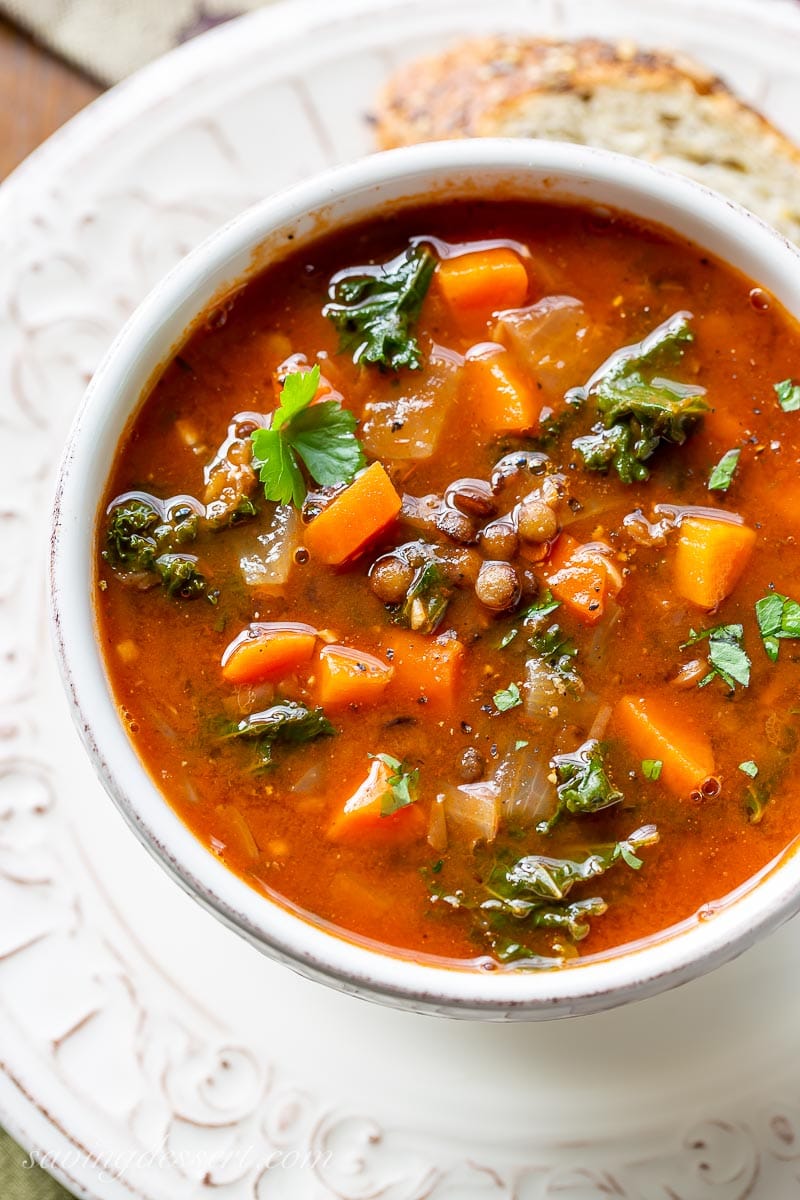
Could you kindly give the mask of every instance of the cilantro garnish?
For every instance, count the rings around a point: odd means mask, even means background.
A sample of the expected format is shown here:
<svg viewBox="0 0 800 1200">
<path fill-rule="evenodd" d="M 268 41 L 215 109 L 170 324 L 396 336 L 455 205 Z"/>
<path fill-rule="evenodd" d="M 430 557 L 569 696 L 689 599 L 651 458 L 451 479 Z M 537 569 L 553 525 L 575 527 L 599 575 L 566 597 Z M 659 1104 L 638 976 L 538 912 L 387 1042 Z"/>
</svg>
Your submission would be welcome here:
<svg viewBox="0 0 800 1200">
<path fill-rule="evenodd" d="M 752 779 L 758 775 L 758 766 L 752 759 L 738 764 L 738 769 Z"/>
<path fill-rule="evenodd" d="M 733 693 L 737 684 L 745 687 L 749 687 L 751 662 L 743 644 L 743 629 L 742 624 L 722 625 L 698 632 L 690 629 L 690 637 L 680 648 L 686 648 L 704 640 L 708 640 L 708 660 L 712 670 L 699 682 L 698 687 L 705 687 L 717 677 L 721 678 Z"/>
<path fill-rule="evenodd" d="M 779 405 L 784 412 L 795 412 L 800 410 L 800 386 L 794 384 L 791 379 L 786 379 L 773 385 Z"/>
<path fill-rule="evenodd" d="M 641 764 L 642 772 L 646 779 L 653 781 L 657 781 L 660 777 L 662 772 L 663 764 L 662 760 L 644 759 Z"/>
<path fill-rule="evenodd" d="M 493 701 L 498 712 L 504 712 L 519 706 L 522 702 L 519 686 L 513 682 L 505 689 L 501 689 L 496 692 L 493 697 Z"/>
<path fill-rule="evenodd" d="M 780 639 L 800 638 L 800 603 L 780 593 L 772 593 L 756 601 L 755 609 L 757 620 L 765 651 L 770 660 L 774 662 L 778 657 Z"/>
<path fill-rule="evenodd" d="M 727 451 L 713 469 L 710 475 L 708 483 L 708 490 L 728 491 L 738 464 L 741 452 L 739 448 Z"/>
<path fill-rule="evenodd" d="M 336 275 L 329 286 L 330 301 L 323 309 L 323 315 L 332 320 L 340 334 L 340 349 L 352 349 L 354 363 L 374 363 L 396 370 L 405 367 L 416 369 L 421 365 L 420 348 L 410 329 L 418 316 L 436 266 L 436 259 L 430 247 L 418 245 L 409 248 L 391 261 L 377 266 L 349 269 Z"/>
<path fill-rule="evenodd" d="M 306 481 L 299 460 L 304 464 L 309 476 L 316 484 L 325 487 L 348 482 L 365 463 L 363 451 L 355 435 L 356 418 L 335 399 L 312 405 L 320 381 L 320 370 L 317 364 L 311 371 L 287 374 L 282 388 L 279 408 L 273 413 L 270 428 L 256 430 L 252 435 L 253 457 L 268 500 L 301 507 L 307 494 Z"/>
<path fill-rule="evenodd" d="M 379 760 L 391 771 L 387 781 L 388 789 L 381 798 L 381 817 L 389 816 L 401 809 L 408 806 L 416 801 L 419 778 L 419 769 L 410 769 L 398 759 L 388 754 L 380 753 L 369 757 Z"/>
</svg>

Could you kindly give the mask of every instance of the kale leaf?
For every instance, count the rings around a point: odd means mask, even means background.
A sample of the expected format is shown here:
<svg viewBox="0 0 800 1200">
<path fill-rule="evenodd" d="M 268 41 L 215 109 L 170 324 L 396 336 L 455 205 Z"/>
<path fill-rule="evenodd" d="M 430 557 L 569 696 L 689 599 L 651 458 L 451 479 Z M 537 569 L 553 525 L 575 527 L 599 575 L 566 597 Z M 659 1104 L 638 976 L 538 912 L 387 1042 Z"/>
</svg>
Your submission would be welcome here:
<svg viewBox="0 0 800 1200">
<path fill-rule="evenodd" d="M 258 769 L 271 766 L 274 743 L 294 745 L 311 741 L 321 736 L 328 736 L 336 733 L 336 729 L 326 717 L 322 708 L 311 709 L 294 701 L 284 701 L 244 718 L 226 735 L 231 738 L 240 738 L 254 741 L 259 755 Z"/>
<path fill-rule="evenodd" d="M 401 605 L 397 608 L 395 619 L 418 632 L 426 634 L 434 633 L 444 618 L 452 593 L 452 588 L 448 586 L 441 563 L 433 556 L 419 567 Z"/>
<path fill-rule="evenodd" d="M 186 600 L 205 595 L 212 600 L 212 594 L 207 591 L 207 582 L 200 570 L 196 556 L 175 552 L 175 548 L 196 540 L 199 524 L 199 515 L 187 507 L 179 507 L 164 518 L 154 504 L 143 498 L 131 498 L 114 505 L 109 512 L 103 558 L 118 575 L 151 575 L 154 583 L 160 583 L 169 596 Z"/>
<path fill-rule="evenodd" d="M 594 739 L 589 739 L 572 753 L 557 755 L 550 762 L 555 773 L 558 804 L 552 816 L 537 825 L 537 832 L 548 834 L 565 811 L 574 814 L 595 813 L 620 801 L 624 796 L 613 784 L 606 770 L 601 745 Z"/>
<path fill-rule="evenodd" d="M 323 314 L 333 322 L 340 334 L 340 350 L 352 349 L 354 363 L 374 363 L 396 371 L 403 367 L 418 369 L 421 364 L 420 347 L 411 329 L 418 316 L 436 266 L 436 256 L 426 245 L 414 245 L 384 265 L 348 269 L 333 277 L 329 289 L 329 302 L 323 307 Z"/>
<path fill-rule="evenodd" d="M 539 855 L 528 855 L 511 862 L 495 864 L 484 886 L 489 896 L 474 907 L 478 927 L 489 940 L 497 957 L 504 961 L 534 957 L 531 950 L 517 939 L 507 937 L 511 926 L 528 931 L 539 929 L 565 933 L 574 941 L 581 941 L 589 932 L 588 918 L 604 914 L 607 908 L 605 901 L 597 896 L 575 900 L 570 897 L 573 887 L 590 884 L 620 862 L 637 871 L 643 864 L 636 852 L 659 841 L 656 826 L 648 825 L 636 830 L 625 840 L 593 849 L 583 857 L 572 859 L 553 858 Z"/>
<path fill-rule="evenodd" d="M 566 396 L 570 403 L 580 405 L 592 400 L 599 419 L 589 434 L 576 438 L 572 444 L 588 469 L 602 471 L 613 468 L 623 482 L 629 483 L 649 478 L 647 463 L 663 441 L 682 445 L 708 408 L 702 397 L 706 391 L 702 388 L 659 377 L 646 378 L 642 371 L 656 367 L 667 359 L 679 359 L 694 337 L 689 324 L 690 314 L 681 311 L 661 324 L 639 343 L 620 349 L 605 362 L 583 388 L 574 389 Z"/>
</svg>

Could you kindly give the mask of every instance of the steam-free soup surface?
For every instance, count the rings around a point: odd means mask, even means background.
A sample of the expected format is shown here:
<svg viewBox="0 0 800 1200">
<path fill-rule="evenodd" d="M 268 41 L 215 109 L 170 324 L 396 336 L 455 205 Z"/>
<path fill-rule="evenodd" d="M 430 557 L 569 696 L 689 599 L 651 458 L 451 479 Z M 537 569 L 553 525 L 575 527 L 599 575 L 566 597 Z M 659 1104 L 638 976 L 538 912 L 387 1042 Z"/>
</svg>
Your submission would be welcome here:
<svg viewBox="0 0 800 1200">
<path fill-rule="evenodd" d="M 400 951 L 518 968 L 605 951 L 663 931 L 737 889 L 794 841 L 800 820 L 794 779 L 800 618 L 797 554 L 800 409 L 798 328 L 768 294 L 697 248 L 626 218 L 565 207 L 487 202 L 390 215 L 293 253 L 206 316 L 143 403 L 115 457 L 99 523 L 97 615 L 110 678 L 134 746 L 167 799 L 204 845 L 253 887 L 347 933 Z"/>
</svg>

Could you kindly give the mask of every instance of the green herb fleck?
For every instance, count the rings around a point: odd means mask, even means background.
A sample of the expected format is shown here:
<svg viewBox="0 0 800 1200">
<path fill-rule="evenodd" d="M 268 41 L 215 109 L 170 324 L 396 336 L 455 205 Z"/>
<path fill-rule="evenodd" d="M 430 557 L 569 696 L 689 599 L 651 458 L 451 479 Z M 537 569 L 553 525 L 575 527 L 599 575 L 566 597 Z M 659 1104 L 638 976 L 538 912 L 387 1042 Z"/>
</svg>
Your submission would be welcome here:
<svg viewBox="0 0 800 1200">
<path fill-rule="evenodd" d="M 755 608 L 757 620 L 765 651 L 769 659 L 774 662 L 778 657 L 780 640 L 800 638 L 800 603 L 780 593 L 771 593 L 756 602 Z"/>
<path fill-rule="evenodd" d="M 319 386 L 320 370 L 317 364 L 309 372 L 297 372 L 287 375 L 282 388 L 279 407 L 273 414 L 269 428 L 259 429 L 252 434 L 253 458 L 268 500 L 302 507 L 307 491 L 301 460 L 313 482 L 324 487 L 350 482 L 366 461 L 360 443 L 355 436 L 356 418 L 335 399 L 311 405 Z"/>
<path fill-rule="evenodd" d="M 323 314 L 333 322 L 340 334 L 340 350 L 352 349 L 354 363 L 375 363 L 396 371 L 403 367 L 418 369 L 421 364 L 420 347 L 410 330 L 417 319 L 436 266 L 436 259 L 430 247 L 418 245 L 409 248 L 394 259 L 382 265 L 349 269 L 334 276 L 329 288 L 330 301 L 323 309 Z"/>
<path fill-rule="evenodd" d="M 514 750 L 518 751 L 528 746 L 529 742 L 526 740 L 517 740 L 515 743 Z"/>
<path fill-rule="evenodd" d="M 749 760 L 741 763 L 737 766 L 739 770 L 752 779 L 758 775 L 758 765 L 752 760 Z"/>
<path fill-rule="evenodd" d="M 662 760 L 644 759 L 641 764 L 643 774 L 647 780 L 656 781 L 660 778 L 662 772 L 663 764 Z"/>
<path fill-rule="evenodd" d="M 503 636 L 498 645 L 498 649 L 505 649 L 517 636 L 519 632 L 518 627 L 513 627 Z"/>
<path fill-rule="evenodd" d="M 507 688 L 498 690 L 493 697 L 493 701 L 498 712 L 504 712 L 521 705 L 522 701 L 519 686 L 512 681 Z"/>
<path fill-rule="evenodd" d="M 738 448 L 727 451 L 713 469 L 708 482 L 708 490 L 727 491 L 733 479 L 734 474 L 737 468 L 741 452 Z"/>
<path fill-rule="evenodd" d="M 733 693 L 737 684 L 743 687 L 748 687 L 750 683 L 750 659 L 743 645 L 743 628 L 741 624 L 722 625 L 698 632 L 690 629 L 690 637 L 680 648 L 686 648 L 704 640 L 708 640 L 708 660 L 712 670 L 699 682 L 698 687 L 705 687 L 717 677 L 721 678 Z"/>
<path fill-rule="evenodd" d="M 406 765 L 396 758 L 387 754 L 381 753 L 370 757 L 378 760 L 384 764 L 390 772 L 387 782 L 388 789 L 381 798 L 381 817 L 389 816 L 401 809 L 408 806 L 416 801 L 419 778 L 419 769 L 409 769 Z"/>
<path fill-rule="evenodd" d="M 800 410 L 800 386 L 793 383 L 791 379 L 786 379 L 773 385 L 779 405 L 784 412 L 795 412 Z"/>
</svg>

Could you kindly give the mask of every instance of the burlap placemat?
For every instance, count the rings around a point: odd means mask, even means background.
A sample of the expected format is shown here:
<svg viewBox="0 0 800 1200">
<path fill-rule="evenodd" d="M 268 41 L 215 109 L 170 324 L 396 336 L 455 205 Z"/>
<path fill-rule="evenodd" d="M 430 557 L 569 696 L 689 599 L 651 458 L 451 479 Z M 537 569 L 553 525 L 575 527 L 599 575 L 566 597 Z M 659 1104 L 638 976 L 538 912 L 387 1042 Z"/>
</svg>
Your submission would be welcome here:
<svg viewBox="0 0 800 1200">
<path fill-rule="evenodd" d="M 163 53 L 193 36 L 242 13 L 261 7 L 272 0 L 0 0 L 0 12 L 32 34 L 39 42 L 104 84 L 112 84 Z"/>
</svg>

